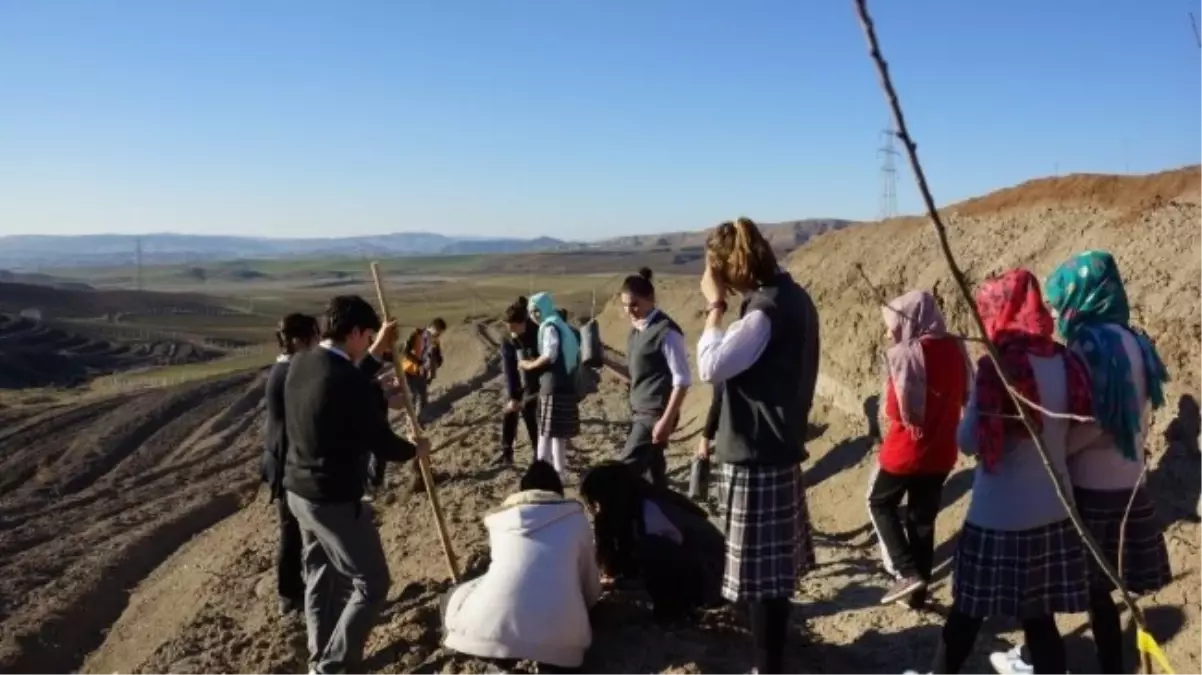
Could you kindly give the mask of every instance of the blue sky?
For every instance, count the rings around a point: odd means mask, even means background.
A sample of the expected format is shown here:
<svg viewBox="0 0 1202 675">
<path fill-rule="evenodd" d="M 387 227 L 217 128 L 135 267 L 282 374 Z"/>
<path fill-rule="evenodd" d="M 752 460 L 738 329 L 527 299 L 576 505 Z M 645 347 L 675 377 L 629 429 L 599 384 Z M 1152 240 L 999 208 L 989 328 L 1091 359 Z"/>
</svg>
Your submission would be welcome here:
<svg viewBox="0 0 1202 675">
<path fill-rule="evenodd" d="M 705 227 L 740 213 L 765 221 L 806 217 L 875 218 L 880 188 L 876 148 L 889 117 L 849 0 L 196 0 L 8 0 L 0 3 L 0 234 L 176 231 L 189 233 L 313 236 L 423 230 L 469 235 L 548 235 L 575 238 Z M 946 203 L 1058 171 L 1149 172 L 1198 162 L 1201 153 L 1200 56 L 1186 14 L 1197 4 L 1180 0 L 875 0 L 870 5 L 936 197 Z M 920 210 L 911 174 L 898 171 L 899 210 Z"/>
</svg>

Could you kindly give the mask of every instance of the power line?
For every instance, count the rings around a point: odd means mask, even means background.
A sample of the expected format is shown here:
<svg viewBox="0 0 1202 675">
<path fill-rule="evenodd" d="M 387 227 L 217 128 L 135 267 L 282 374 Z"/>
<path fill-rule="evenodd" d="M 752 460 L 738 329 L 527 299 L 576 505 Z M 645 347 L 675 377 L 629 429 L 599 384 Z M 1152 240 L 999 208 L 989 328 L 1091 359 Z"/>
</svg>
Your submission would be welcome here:
<svg viewBox="0 0 1202 675">
<path fill-rule="evenodd" d="M 900 153 L 894 148 L 895 132 L 890 129 L 880 131 L 881 143 L 877 150 L 877 155 L 881 159 L 880 172 L 881 192 L 878 218 L 882 220 L 897 217 L 896 184 L 896 171 L 895 159 Z"/>
</svg>

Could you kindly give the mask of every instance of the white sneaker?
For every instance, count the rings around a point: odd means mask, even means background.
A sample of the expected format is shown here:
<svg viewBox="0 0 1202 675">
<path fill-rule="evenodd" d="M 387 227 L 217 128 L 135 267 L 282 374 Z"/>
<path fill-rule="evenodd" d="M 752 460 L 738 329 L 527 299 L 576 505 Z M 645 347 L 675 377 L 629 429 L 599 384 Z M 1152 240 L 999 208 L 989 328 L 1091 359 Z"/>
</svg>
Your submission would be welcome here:
<svg viewBox="0 0 1202 675">
<path fill-rule="evenodd" d="M 1021 645 L 1004 652 L 993 652 L 990 656 L 990 662 L 995 671 L 1002 675 L 1033 675 L 1034 668 L 1023 660 Z"/>
</svg>

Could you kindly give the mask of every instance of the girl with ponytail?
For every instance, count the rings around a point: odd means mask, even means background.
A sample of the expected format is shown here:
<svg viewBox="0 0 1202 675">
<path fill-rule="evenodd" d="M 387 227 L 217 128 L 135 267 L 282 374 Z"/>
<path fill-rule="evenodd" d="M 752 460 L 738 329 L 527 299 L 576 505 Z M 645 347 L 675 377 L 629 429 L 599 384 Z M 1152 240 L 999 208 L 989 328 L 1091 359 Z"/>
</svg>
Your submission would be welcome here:
<svg viewBox="0 0 1202 675">
<path fill-rule="evenodd" d="M 819 347 L 819 318 L 809 294 L 778 266 L 774 251 L 751 219 L 741 218 L 720 224 L 707 238 L 707 264 L 700 286 L 708 304 L 705 329 L 696 347 L 700 379 L 723 388 L 714 443 L 721 501 L 725 504 L 726 562 L 723 595 L 727 600 L 747 605 L 753 642 L 754 673 L 789 673 L 783 661 L 790 606 L 799 576 L 813 565 L 813 548 L 800 464 L 806 455 L 804 446 L 818 369 Z M 738 320 L 722 330 L 729 290 L 742 295 Z M 708 445 L 698 452 L 708 457 Z"/>
</svg>

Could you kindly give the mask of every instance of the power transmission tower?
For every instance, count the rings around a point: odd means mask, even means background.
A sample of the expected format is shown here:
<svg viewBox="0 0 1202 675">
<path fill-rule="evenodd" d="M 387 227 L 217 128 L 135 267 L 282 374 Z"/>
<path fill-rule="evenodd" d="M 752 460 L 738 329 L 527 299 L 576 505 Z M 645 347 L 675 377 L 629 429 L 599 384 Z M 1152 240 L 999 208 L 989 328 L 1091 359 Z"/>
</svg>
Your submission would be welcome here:
<svg viewBox="0 0 1202 675">
<path fill-rule="evenodd" d="M 900 153 L 894 148 L 895 132 L 890 129 L 881 130 L 881 144 L 877 151 L 878 156 L 881 160 L 880 172 L 881 188 L 879 216 L 881 220 L 896 217 L 897 213 L 896 188 L 896 171 L 895 159 Z"/>
<path fill-rule="evenodd" d="M 136 240 L 135 260 L 136 268 L 136 288 L 139 292 L 143 290 L 143 268 L 142 245 L 142 240 L 140 236 Z"/>
</svg>

